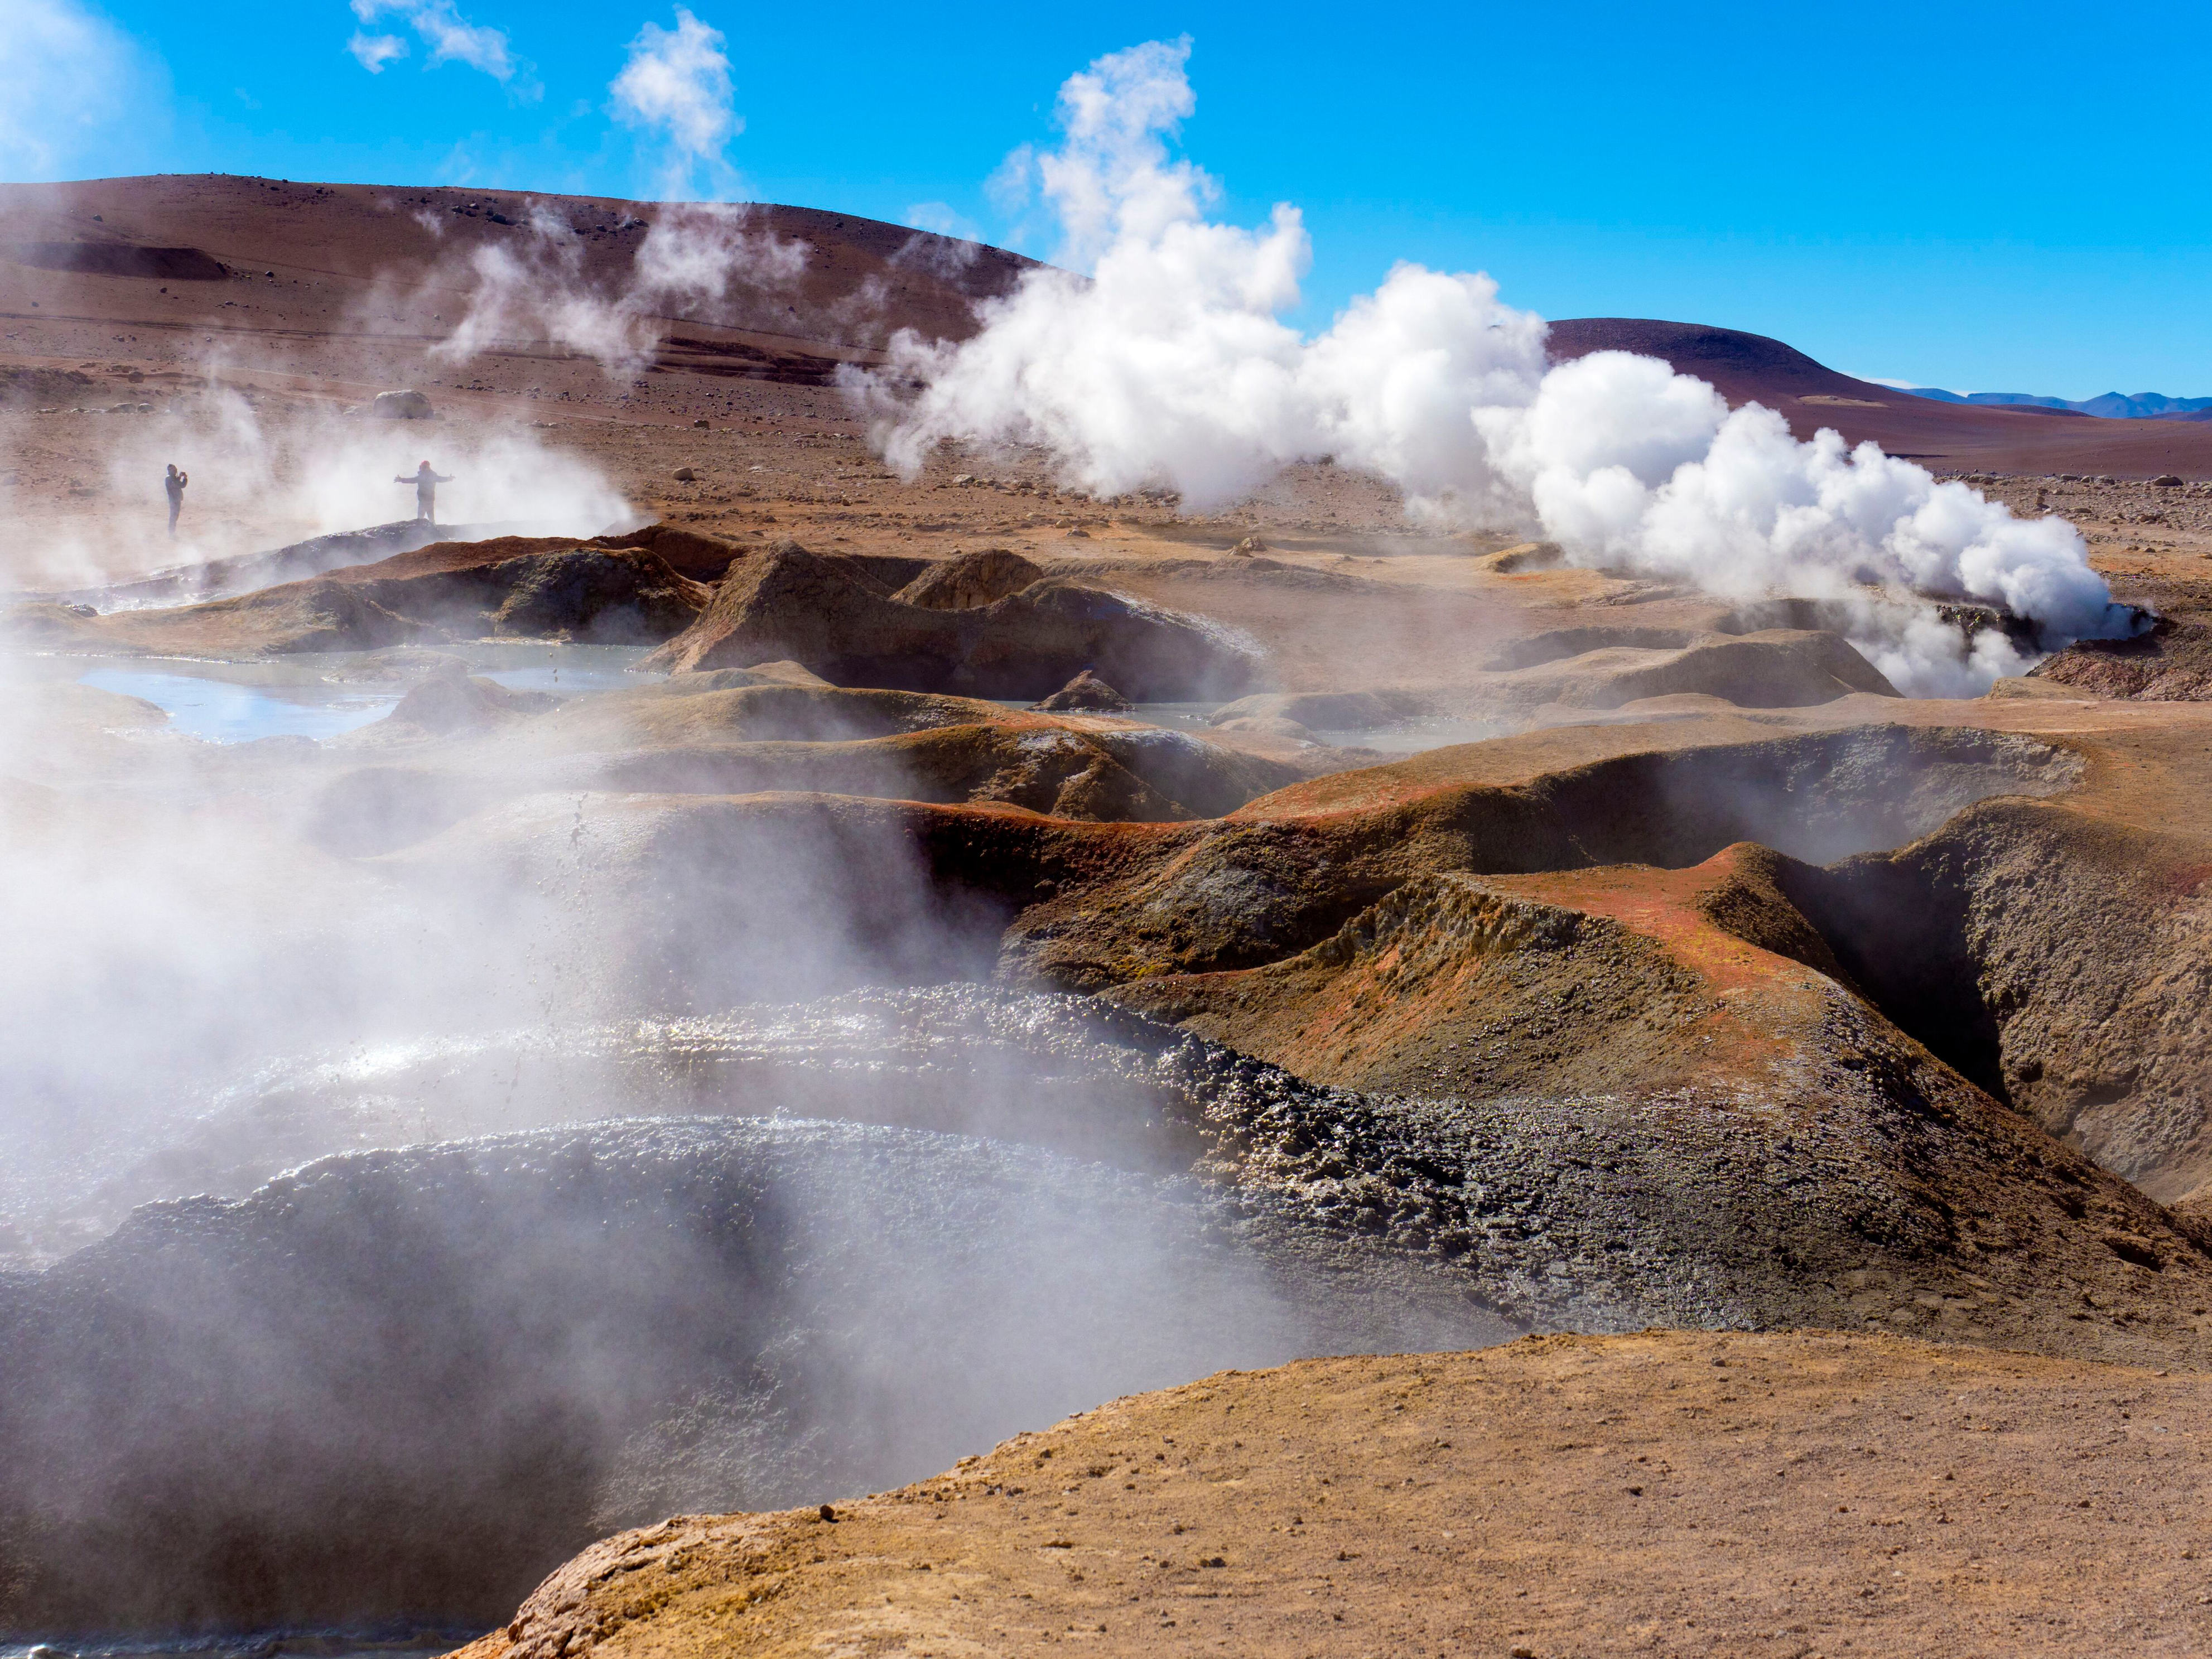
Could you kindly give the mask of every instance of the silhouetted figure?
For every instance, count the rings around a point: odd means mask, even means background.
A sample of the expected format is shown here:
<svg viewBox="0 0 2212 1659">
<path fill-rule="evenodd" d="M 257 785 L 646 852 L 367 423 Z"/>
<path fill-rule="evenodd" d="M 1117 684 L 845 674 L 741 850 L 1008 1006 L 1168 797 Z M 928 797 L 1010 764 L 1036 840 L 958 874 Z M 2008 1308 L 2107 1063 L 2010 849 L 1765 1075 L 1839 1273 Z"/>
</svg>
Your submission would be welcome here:
<svg viewBox="0 0 2212 1659">
<path fill-rule="evenodd" d="M 435 525 L 435 488 L 438 483 L 453 481 L 450 477 L 435 473 L 426 459 L 419 464 L 417 471 L 412 475 L 400 475 L 394 481 L 403 483 L 411 483 L 416 487 L 417 503 L 416 518 Z"/>
<path fill-rule="evenodd" d="M 189 481 L 188 476 L 172 463 L 167 465 L 164 484 L 168 503 L 167 531 L 170 538 L 173 539 L 185 488 Z"/>
</svg>

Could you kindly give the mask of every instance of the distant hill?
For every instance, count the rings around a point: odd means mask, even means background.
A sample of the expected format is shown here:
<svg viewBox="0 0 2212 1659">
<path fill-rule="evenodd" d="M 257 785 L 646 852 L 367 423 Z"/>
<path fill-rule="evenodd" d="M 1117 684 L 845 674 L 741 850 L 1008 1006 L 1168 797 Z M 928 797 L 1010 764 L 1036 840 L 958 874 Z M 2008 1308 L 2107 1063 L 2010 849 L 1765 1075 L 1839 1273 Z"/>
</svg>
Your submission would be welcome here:
<svg viewBox="0 0 2212 1659">
<path fill-rule="evenodd" d="M 1873 441 L 1891 454 L 1920 461 L 1938 471 L 1986 471 L 2031 475 L 2068 472 L 2141 477 L 2172 471 L 2194 479 L 2212 479 L 2212 400 L 2190 400 L 2199 407 L 2154 418 L 2097 419 L 2095 408 L 2048 402 L 1996 402 L 1920 395 L 1847 376 L 1778 339 L 1711 325 L 1646 319 L 1588 318 L 1553 321 L 1547 346 L 1555 362 L 1612 349 L 1655 356 L 1712 385 L 1734 405 L 1756 402 L 1781 413 L 1796 435 L 1807 440 L 1826 427 L 1853 443 Z"/>
<path fill-rule="evenodd" d="M 2103 418 L 2124 419 L 2212 419 L 2212 398 L 2178 398 L 2148 392 L 2130 396 L 2112 392 L 2082 402 L 2013 392 L 1981 392 L 1960 394 L 1937 388 L 1907 388 L 1906 395 L 1942 402 L 1989 406 L 2030 406 L 2063 410 Z"/>
</svg>

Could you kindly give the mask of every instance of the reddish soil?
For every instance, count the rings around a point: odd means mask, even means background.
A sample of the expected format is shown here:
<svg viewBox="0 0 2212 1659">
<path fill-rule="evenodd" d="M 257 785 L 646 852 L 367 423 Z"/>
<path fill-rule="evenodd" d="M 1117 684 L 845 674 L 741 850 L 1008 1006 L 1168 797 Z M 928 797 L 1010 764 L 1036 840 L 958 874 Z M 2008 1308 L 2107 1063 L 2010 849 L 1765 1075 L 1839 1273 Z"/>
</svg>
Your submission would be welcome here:
<svg viewBox="0 0 2212 1659">
<path fill-rule="evenodd" d="M 1858 1336 L 1651 1334 L 1612 1338 L 1545 1337 L 1478 1353 L 1315 1360 L 1110 1402 L 904 1489 L 817 1511 L 678 1519 L 606 1540 L 550 1577 L 507 1626 L 461 1651 L 471 1659 L 687 1659 L 710 1655 L 1016 1655 L 1056 1646 L 1097 1655 L 1407 1656 L 1771 1655 L 1784 1659 L 1907 1654 L 1936 1659 L 2097 1653 L 2189 1656 L 2212 1645 L 2204 1463 L 2212 1449 L 2212 1378 Z"/>
</svg>

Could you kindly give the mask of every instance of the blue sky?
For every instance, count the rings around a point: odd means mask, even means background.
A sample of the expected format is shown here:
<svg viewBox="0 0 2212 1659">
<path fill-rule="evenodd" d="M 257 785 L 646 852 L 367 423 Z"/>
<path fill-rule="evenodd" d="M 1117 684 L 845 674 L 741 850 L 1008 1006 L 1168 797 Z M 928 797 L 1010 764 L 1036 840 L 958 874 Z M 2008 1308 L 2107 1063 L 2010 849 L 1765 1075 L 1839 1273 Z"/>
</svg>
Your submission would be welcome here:
<svg viewBox="0 0 2212 1659">
<path fill-rule="evenodd" d="M 1715 323 L 1778 336 L 1845 370 L 1971 390 L 2212 394 L 2212 149 L 2201 137 L 2212 8 L 2139 4 L 1640 5 L 1397 7 L 1135 3 L 1078 7 L 739 6 L 701 0 L 690 9 L 726 37 L 738 132 L 726 145 L 726 191 L 896 220 L 934 203 L 991 240 L 1009 234 L 985 184 L 1016 145 L 1048 140 L 1058 83 L 1104 51 L 1188 33 L 1198 101 L 1182 149 L 1224 185 L 1223 215 L 1255 223 L 1278 199 L 1303 208 L 1316 247 L 1303 321 L 1316 326 L 1401 258 L 1492 273 L 1509 301 L 1553 316 L 1626 313 Z M 84 0 L 5 0 L 0 21 L 0 102 L 37 115 L 0 116 L 0 174 L 17 178 L 214 170 L 325 180 L 460 183 L 621 195 L 655 193 L 665 179 L 662 151 L 617 118 L 610 88 L 641 27 L 678 27 L 672 4 L 446 0 L 231 0 L 218 10 L 113 0 L 85 18 Z M 100 51 L 91 69 L 56 54 L 56 27 Z M 26 28 L 45 27 L 49 55 L 18 49 Z M 405 46 L 372 74 L 380 40 Z"/>
</svg>

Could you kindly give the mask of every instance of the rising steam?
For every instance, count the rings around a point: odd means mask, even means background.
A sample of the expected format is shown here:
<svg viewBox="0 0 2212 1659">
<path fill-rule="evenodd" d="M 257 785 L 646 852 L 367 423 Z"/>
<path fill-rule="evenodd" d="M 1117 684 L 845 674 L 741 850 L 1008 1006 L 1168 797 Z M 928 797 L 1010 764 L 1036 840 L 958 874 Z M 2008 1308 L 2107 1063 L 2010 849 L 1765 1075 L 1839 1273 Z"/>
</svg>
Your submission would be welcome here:
<svg viewBox="0 0 2212 1659">
<path fill-rule="evenodd" d="M 1166 144 L 1193 107 L 1185 41 L 1147 44 L 1102 58 L 1060 88 L 1061 148 L 1015 157 L 1011 170 L 1034 179 L 1063 230 L 1062 258 L 1092 273 L 1039 267 L 1007 298 L 985 305 L 979 334 L 957 345 L 899 335 L 885 371 L 855 382 L 888 460 L 910 477 L 940 441 L 1049 446 L 1070 481 L 1103 495 L 1165 483 L 1200 511 L 1234 502 L 1286 465 L 1328 455 L 1396 483 L 1415 518 L 1449 525 L 1509 526 L 1558 541 L 1575 563 L 1632 569 L 1735 598 L 1782 594 L 1834 602 L 1859 645 L 1903 690 L 1936 696 L 1975 690 L 2027 661 L 1996 629 L 1981 632 L 1970 650 L 1936 615 L 1935 598 L 1989 603 L 2035 623 L 2045 645 L 2127 633 L 2131 617 L 2089 566 L 2081 536 L 2057 518 L 2025 523 L 1972 489 L 1827 431 L 1801 443 L 1776 413 L 1753 404 L 1732 412 L 1714 388 L 1654 360 L 1613 351 L 1549 368 L 1541 319 L 1500 303 L 1492 278 L 1402 264 L 1313 339 L 1283 323 L 1310 260 L 1310 243 L 1297 209 L 1283 204 L 1258 230 L 1209 222 L 1213 181 Z"/>
</svg>

